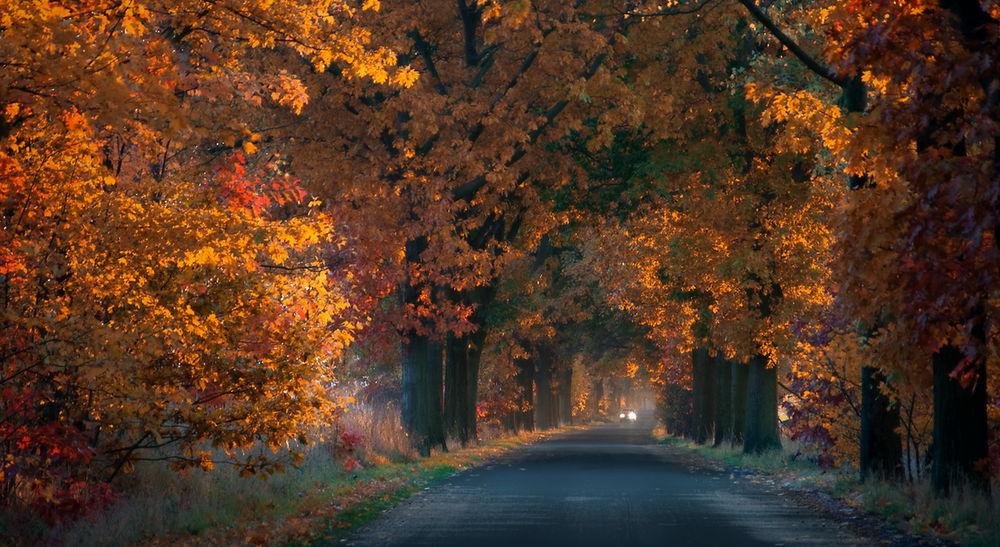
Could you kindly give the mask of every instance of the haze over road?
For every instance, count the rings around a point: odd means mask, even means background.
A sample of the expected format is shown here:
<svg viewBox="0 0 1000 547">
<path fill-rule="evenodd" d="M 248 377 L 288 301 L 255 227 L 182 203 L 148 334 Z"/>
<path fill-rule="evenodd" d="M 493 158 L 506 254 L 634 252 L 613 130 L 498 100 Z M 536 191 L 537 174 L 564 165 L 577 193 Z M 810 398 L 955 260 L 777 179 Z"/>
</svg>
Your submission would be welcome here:
<svg viewBox="0 0 1000 547">
<path fill-rule="evenodd" d="M 563 434 L 517 450 L 493 464 L 464 471 L 410 499 L 358 531 L 346 544 L 356 546 L 503 546 L 540 545 L 592 546 L 673 545 L 868 545 L 871 541 L 853 535 L 847 527 L 825 518 L 743 478 L 691 466 L 678 449 L 656 444 L 651 435 L 652 419 L 644 416 L 638 423 L 607 424 Z"/>
</svg>

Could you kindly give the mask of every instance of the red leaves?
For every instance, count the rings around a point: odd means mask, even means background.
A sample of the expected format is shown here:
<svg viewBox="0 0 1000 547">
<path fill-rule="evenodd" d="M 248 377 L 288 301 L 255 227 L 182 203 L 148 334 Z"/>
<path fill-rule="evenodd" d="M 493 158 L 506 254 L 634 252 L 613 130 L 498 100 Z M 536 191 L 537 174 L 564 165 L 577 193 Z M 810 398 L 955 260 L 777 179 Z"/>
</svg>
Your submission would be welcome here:
<svg viewBox="0 0 1000 547">
<path fill-rule="evenodd" d="M 832 409 L 847 407 L 848 400 L 842 390 L 842 384 L 830 378 L 817 375 L 792 374 L 787 380 L 795 396 L 782 400 L 780 405 L 788 417 L 782 424 L 783 429 L 789 433 L 791 440 L 800 441 L 809 445 L 809 449 L 817 454 L 817 461 L 824 469 L 837 465 L 837 456 L 834 452 L 837 440 L 830 417 L 838 413 Z"/>
<path fill-rule="evenodd" d="M 336 460 L 343 461 L 345 470 L 349 471 L 361 466 L 361 463 L 357 456 L 357 452 L 365 440 L 365 438 L 362 434 L 351 431 L 341 426 L 337 426 L 335 436 L 330 442 L 330 453 Z"/>
<path fill-rule="evenodd" d="M 66 478 L 58 488 L 53 489 L 37 484 L 32 485 L 31 490 L 35 496 L 31 504 L 37 514 L 51 526 L 63 522 L 71 521 L 101 509 L 112 503 L 117 497 L 112 490 L 110 484 L 103 482 L 90 482 Z"/>
<path fill-rule="evenodd" d="M 112 501 L 113 497 L 109 484 L 85 480 L 87 466 L 97 453 L 81 430 L 52 416 L 52 394 L 44 391 L 44 384 L 19 388 L 8 387 L 0 391 L 0 448 L 4 457 L 0 462 L 0 491 L 9 491 L 6 485 L 20 480 L 28 486 L 26 503 L 49 524 L 71 520 L 104 506 Z M 10 367 L 0 369 L 0 378 L 11 378 L 16 372 Z M 1 500 L 8 504 L 12 500 Z"/>
<path fill-rule="evenodd" d="M 288 205 L 301 204 L 307 196 L 307 192 L 300 186 L 298 180 L 280 172 L 279 168 L 273 163 L 266 164 L 263 169 L 256 168 L 248 173 L 246 156 L 241 153 L 235 153 L 227 163 L 216 171 L 210 183 L 218 185 L 220 200 L 224 205 L 237 209 L 248 209 L 254 216 L 262 216 L 276 208 Z"/>
</svg>

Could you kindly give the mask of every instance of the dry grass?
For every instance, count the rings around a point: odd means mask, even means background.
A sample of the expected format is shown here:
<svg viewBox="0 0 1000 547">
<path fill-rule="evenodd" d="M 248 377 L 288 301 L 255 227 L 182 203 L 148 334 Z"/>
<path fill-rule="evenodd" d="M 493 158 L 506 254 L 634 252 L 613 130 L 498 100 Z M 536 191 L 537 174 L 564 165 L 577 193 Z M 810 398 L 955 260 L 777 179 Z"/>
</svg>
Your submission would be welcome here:
<svg viewBox="0 0 1000 547">
<path fill-rule="evenodd" d="M 196 470 L 178 474 L 159 462 L 140 463 L 132 474 L 126 476 L 115 487 L 122 495 L 112 507 L 68 525 L 51 529 L 35 525 L 24 534 L 25 544 L 38 541 L 69 546 L 109 545 L 133 545 L 154 538 L 187 538 L 192 541 L 221 527 L 238 528 L 265 514 L 278 519 L 294 513 L 307 493 L 319 487 L 349 482 L 356 472 L 345 469 L 340 452 L 333 442 L 296 447 L 305 454 L 304 462 L 297 467 L 289 467 L 286 473 L 265 477 L 242 478 L 233 467 L 220 466 L 209 472 Z M 362 436 L 363 442 L 354 456 L 361 461 L 361 467 L 414 460 L 401 425 L 398 411 L 390 406 L 377 409 L 355 404 L 338 425 Z"/>
<path fill-rule="evenodd" d="M 377 407 L 370 405 L 352 405 L 346 414 L 341 418 L 341 423 L 347 430 L 361 435 L 364 439 L 359 456 L 362 461 L 375 464 L 384 464 L 393 461 L 411 461 L 416 457 L 416 453 L 411 447 L 401 421 L 399 410 L 393 402 L 389 404 Z"/>
<path fill-rule="evenodd" d="M 266 479 L 241 478 L 233 468 L 220 466 L 211 471 L 173 472 L 161 463 L 143 463 L 116 486 L 121 495 L 111 507 L 68 525 L 49 529 L 37 524 L 18 524 L 14 534 L 5 531 L 0 516 L 0 544 L 8 534 L 12 544 L 27 545 L 45 544 L 67 546 L 159 544 L 164 545 L 236 544 L 254 542 L 266 544 L 303 543 L 321 537 L 335 537 L 391 506 L 414 491 L 466 467 L 544 436 L 532 433 L 490 441 L 466 449 L 436 452 L 426 459 L 415 458 L 400 424 L 398 410 L 391 406 L 377 408 L 355 405 L 338 425 L 365 437 L 355 456 L 361 465 L 346 470 L 336 446 L 329 444 L 301 447 L 306 457 L 300 466 Z"/>
<path fill-rule="evenodd" d="M 960 489 L 946 498 L 936 496 L 927 481 L 901 484 L 872 481 L 859 486 L 855 502 L 863 508 L 894 522 L 902 528 L 915 532 L 937 534 L 969 546 L 1000 546 L 1000 500 L 988 498 L 981 493 L 970 489 Z"/>
<path fill-rule="evenodd" d="M 299 467 L 269 478 L 241 478 L 233 468 L 225 466 L 207 472 L 198 470 L 180 474 L 161 464 L 149 463 L 139 466 L 118 489 L 123 493 L 113 506 L 70 525 L 45 531 L 46 542 L 70 546 L 109 545 L 133 545 L 155 537 L 199 536 L 218 526 L 230 526 L 247 520 L 256 514 L 269 513 L 280 515 L 291 511 L 295 501 L 316 484 L 338 479 L 344 472 L 343 465 L 331 457 L 328 446 L 305 447 L 305 459 Z"/>
<path fill-rule="evenodd" d="M 783 438 L 783 449 L 757 455 L 744 455 L 738 447 L 728 446 L 714 448 L 671 437 L 663 437 L 663 442 L 689 450 L 731 466 L 755 470 L 775 478 L 786 486 L 823 491 L 859 508 L 875 513 L 907 532 L 937 535 L 964 545 L 977 546 L 1000 546 L 1000 499 L 988 497 L 971 489 L 959 489 L 947 498 L 935 495 L 927 481 L 907 482 L 889 482 L 869 481 L 863 484 L 859 482 L 856 469 L 825 470 L 801 457 L 798 446 Z M 1000 487 L 994 480 L 994 492 Z"/>
</svg>

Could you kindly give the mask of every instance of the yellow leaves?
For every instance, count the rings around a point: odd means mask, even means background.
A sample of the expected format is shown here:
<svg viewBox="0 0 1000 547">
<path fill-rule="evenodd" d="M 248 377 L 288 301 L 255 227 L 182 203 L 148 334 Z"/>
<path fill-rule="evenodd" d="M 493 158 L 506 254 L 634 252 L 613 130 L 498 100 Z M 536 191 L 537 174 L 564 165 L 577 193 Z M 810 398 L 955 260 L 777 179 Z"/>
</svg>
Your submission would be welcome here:
<svg viewBox="0 0 1000 547">
<path fill-rule="evenodd" d="M 202 265 L 215 265 L 219 263 L 223 256 L 218 253 L 214 247 L 208 246 L 199 248 L 195 251 L 187 253 L 183 260 L 179 262 L 179 266 Z"/>
<path fill-rule="evenodd" d="M 390 81 L 391 84 L 400 87 L 409 88 L 415 84 L 419 77 L 419 73 L 408 65 L 407 66 L 403 66 L 396 69 Z"/>
<path fill-rule="evenodd" d="M 141 36 L 147 33 L 147 26 L 150 19 L 150 13 L 144 5 L 136 2 L 131 2 L 126 5 L 125 10 L 121 17 L 121 26 L 127 34 L 134 36 Z"/>
<path fill-rule="evenodd" d="M 309 99 L 308 89 L 300 79 L 288 73 L 286 70 L 282 69 L 267 86 L 271 89 L 270 96 L 271 100 L 282 106 L 289 108 L 296 114 L 300 114 L 304 106 L 308 103 Z"/>
<path fill-rule="evenodd" d="M 246 446 L 256 438 L 284 439 L 328 418 L 334 404 L 323 387 L 331 380 L 329 363 L 352 341 L 357 322 L 342 328 L 338 314 L 350 305 L 326 271 L 314 271 L 324 248 L 342 245 L 342 235 L 334 233 L 331 220 L 317 210 L 307 216 L 280 221 L 225 208 L 214 186 L 192 182 L 192 172 L 167 170 L 162 181 L 148 177 L 148 163 L 138 172 L 115 177 L 105 169 L 100 145 L 125 141 L 100 141 L 95 135 L 95 120 L 74 110 L 49 119 L 35 116 L 19 127 L 13 138 L 30 138 L 33 146 L 17 151 L 17 166 L 0 153 L 1 200 L 20 211 L 19 224 L 0 223 L 0 266 L 6 275 L 19 271 L 26 282 L 10 282 L 2 316 L 9 325 L 27 332 L 42 328 L 74 342 L 48 342 L 43 353 L 73 372 L 66 380 L 95 394 L 92 399 L 67 401 L 67 409 L 97 418 L 115 433 L 108 442 L 135 442 L 147 432 L 165 440 L 180 436 L 182 448 L 196 446 L 207 437 L 223 438 L 226 446 Z M 281 302 L 295 302 L 314 310 L 331 310 L 320 324 L 305 319 Z M 38 191 L 28 197 L 14 185 L 23 166 Z M 288 271 L 260 269 L 259 262 L 288 265 Z M 210 469 L 212 462 L 197 455 L 192 464 Z M 338 339 L 339 348 L 326 343 L 331 334 Z M 32 258 L 32 269 L 26 268 L 22 257 Z M 8 237 L 16 237 L 17 245 L 7 246 Z M 258 136 L 249 133 L 245 142 L 254 142 Z"/>
<path fill-rule="evenodd" d="M 531 14 L 532 4 L 530 0 L 515 0 L 502 5 L 504 22 L 509 25 L 515 27 L 520 26 L 527 18 Z"/>
<path fill-rule="evenodd" d="M 748 99 L 765 105 L 762 120 L 765 124 L 776 122 L 789 123 L 790 127 L 782 129 L 780 144 L 785 151 L 796 153 L 810 153 L 814 144 L 811 135 L 817 135 L 824 146 L 837 156 L 842 155 L 851 141 L 852 133 L 847 124 L 849 123 L 840 108 L 826 97 L 820 97 L 811 92 L 802 90 L 782 91 L 769 85 L 750 83 L 746 86 Z"/>
</svg>

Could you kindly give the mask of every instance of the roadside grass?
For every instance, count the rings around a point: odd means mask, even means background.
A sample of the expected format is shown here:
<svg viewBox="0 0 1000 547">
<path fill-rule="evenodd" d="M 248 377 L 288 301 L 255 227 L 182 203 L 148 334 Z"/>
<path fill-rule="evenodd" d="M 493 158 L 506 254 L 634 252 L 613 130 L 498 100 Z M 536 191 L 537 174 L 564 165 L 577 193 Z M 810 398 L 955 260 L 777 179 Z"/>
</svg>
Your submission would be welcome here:
<svg viewBox="0 0 1000 547">
<path fill-rule="evenodd" d="M 968 489 L 959 489 L 950 496 L 944 498 L 934 495 L 928 480 L 901 483 L 873 480 L 860 483 L 855 469 L 824 469 L 801 455 L 798 445 L 783 438 L 783 449 L 756 455 L 743 454 L 739 447 L 699 445 L 684 439 L 666 436 L 661 433 L 657 437 L 659 442 L 693 452 L 730 468 L 753 471 L 773 480 L 786 487 L 820 491 L 849 504 L 874 514 L 907 532 L 933 535 L 967 546 L 983 547 L 1000 545 L 1000 499 L 991 499 Z"/>
<path fill-rule="evenodd" d="M 988 498 L 977 492 L 962 487 L 945 499 L 935 495 L 928 481 L 901 484 L 882 481 L 871 481 L 859 486 L 857 505 L 907 529 L 924 533 L 933 533 L 967 546 L 1000 546 L 1000 500 Z"/>
<path fill-rule="evenodd" d="M 305 545 L 339 540 L 357 527 L 416 492 L 461 470 L 559 431 L 554 430 L 542 433 L 528 433 L 484 442 L 477 446 L 432 454 L 429 458 L 416 458 L 396 451 L 360 453 L 361 465 L 346 469 L 342 459 L 333 456 L 330 447 L 322 445 L 311 447 L 300 467 L 262 479 L 239 477 L 236 471 L 228 467 L 178 474 L 161 465 L 143 465 L 130 476 L 125 493 L 109 508 L 62 527 L 26 531 L 19 544 L 55 544 L 63 546 L 116 545 L 217 545 L 224 544 Z"/>
</svg>

